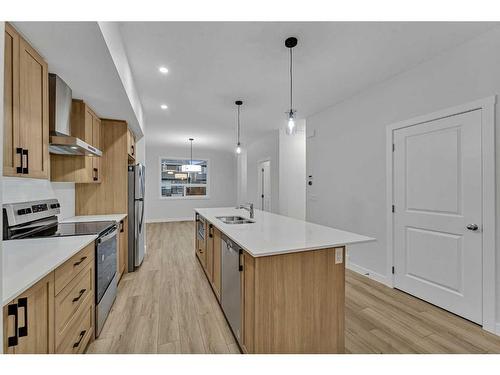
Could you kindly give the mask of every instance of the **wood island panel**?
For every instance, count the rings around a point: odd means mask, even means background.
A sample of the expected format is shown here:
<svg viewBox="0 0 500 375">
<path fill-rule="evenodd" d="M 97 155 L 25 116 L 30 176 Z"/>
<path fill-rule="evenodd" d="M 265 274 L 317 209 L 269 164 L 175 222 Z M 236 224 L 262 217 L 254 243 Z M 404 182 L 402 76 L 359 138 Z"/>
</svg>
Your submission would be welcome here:
<svg viewBox="0 0 500 375">
<path fill-rule="evenodd" d="M 253 312 L 249 310 L 252 306 L 245 306 L 245 314 L 254 315 L 254 350 L 247 348 L 249 352 L 260 353 L 344 353 L 344 327 L 345 271 L 344 262 L 335 265 L 335 248 L 326 249 L 255 258 L 253 281 Z M 245 296 L 252 292 L 246 290 L 252 286 L 245 283 Z M 245 304 L 252 303 L 249 298 L 245 299 Z M 345 260 L 345 248 L 341 248 L 342 253 Z"/>
</svg>

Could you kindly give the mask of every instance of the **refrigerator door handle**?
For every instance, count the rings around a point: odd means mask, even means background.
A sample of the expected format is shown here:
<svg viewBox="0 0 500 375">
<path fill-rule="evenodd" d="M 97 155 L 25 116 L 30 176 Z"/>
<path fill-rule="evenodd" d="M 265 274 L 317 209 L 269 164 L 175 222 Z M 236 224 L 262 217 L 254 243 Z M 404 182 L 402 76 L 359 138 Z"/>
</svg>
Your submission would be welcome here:
<svg viewBox="0 0 500 375">
<path fill-rule="evenodd" d="M 139 233 L 143 232 L 142 231 L 144 215 L 144 200 L 141 200 L 141 216 L 139 222 Z"/>
</svg>

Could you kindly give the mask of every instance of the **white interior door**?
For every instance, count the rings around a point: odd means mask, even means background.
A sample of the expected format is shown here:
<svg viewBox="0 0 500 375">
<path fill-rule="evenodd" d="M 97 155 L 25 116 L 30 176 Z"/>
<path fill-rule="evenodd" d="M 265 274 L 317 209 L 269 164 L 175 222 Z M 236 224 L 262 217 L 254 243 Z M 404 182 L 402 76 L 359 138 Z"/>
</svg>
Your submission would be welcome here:
<svg viewBox="0 0 500 375">
<path fill-rule="evenodd" d="M 258 168 L 258 177 L 259 199 L 260 203 L 259 207 L 264 211 L 271 211 L 271 185 L 270 164 L 270 160 L 264 161 L 259 163 Z"/>
<path fill-rule="evenodd" d="M 393 131 L 395 145 L 393 159 L 394 177 L 394 243 L 395 287 L 482 325 L 482 204 L 481 111 L 477 110 Z"/>
</svg>

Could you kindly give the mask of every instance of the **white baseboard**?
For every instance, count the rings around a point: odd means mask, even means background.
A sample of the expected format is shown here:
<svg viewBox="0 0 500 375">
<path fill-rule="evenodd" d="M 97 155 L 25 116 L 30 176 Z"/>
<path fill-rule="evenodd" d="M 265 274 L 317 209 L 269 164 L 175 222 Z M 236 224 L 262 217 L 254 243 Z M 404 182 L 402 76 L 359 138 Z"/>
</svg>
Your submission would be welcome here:
<svg viewBox="0 0 500 375">
<path fill-rule="evenodd" d="M 171 218 L 152 219 L 146 219 L 146 223 L 156 223 L 169 222 L 188 221 L 194 221 L 194 216 L 190 216 L 192 217 Z"/>
<path fill-rule="evenodd" d="M 391 286 L 387 277 L 383 275 L 373 271 L 361 266 L 355 264 L 349 261 L 348 261 L 346 265 L 346 268 L 350 270 L 360 274 L 385 285 L 391 287 Z"/>
</svg>

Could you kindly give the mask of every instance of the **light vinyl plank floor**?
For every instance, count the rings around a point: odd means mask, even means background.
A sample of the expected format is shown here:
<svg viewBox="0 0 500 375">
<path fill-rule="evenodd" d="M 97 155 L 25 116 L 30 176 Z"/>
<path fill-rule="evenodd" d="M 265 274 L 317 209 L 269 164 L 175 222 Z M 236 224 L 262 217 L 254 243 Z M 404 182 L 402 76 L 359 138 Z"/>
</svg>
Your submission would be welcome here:
<svg viewBox="0 0 500 375">
<path fill-rule="evenodd" d="M 87 353 L 218 353 L 232 354 L 239 353 L 239 349 L 202 269 L 194 254 L 194 227 L 192 222 L 147 224 L 147 254 L 143 264 L 137 272 L 125 274 L 119 284 L 117 297 L 100 337 L 89 346 Z M 487 333 L 475 324 L 400 291 L 385 286 L 348 270 L 346 276 L 346 353 L 500 353 L 500 337 Z"/>
</svg>

